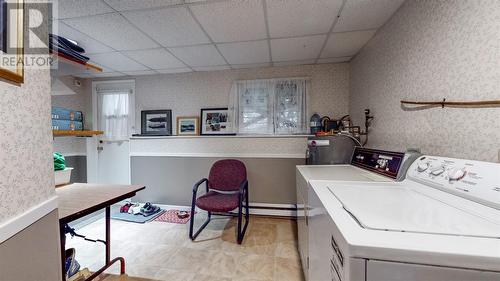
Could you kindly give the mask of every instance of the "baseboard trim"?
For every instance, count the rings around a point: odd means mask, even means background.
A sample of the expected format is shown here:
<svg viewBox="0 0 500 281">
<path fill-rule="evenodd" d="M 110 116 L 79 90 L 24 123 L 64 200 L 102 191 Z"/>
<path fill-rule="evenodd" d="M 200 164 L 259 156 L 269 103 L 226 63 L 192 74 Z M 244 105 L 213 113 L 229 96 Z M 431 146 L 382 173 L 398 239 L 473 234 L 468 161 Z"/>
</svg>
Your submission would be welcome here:
<svg viewBox="0 0 500 281">
<path fill-rule="evenodd" d="M 250 214 L 257 215 L 273 216 L 288 217 L 297 217 L 297 210 L 294 204 L 280 204 L 258 203 L 250 203 L 249 210 L 250 208 Z M 164 209 L 173 209 L 186 210 L 190 210 L 190 206 L 171 205 L 163 204 L 154 204 L 159 206 Z"/>
<path fill-rule="evenodd" d="M 57 196 L 52 196 L 52 197 L 37 205 L 29 209 L 25 212 L 7 220 L 0 224 L 0 244 L 23 230 L 27 227 L 39 220 L 57 208 L 58 204 L 57 200 Z"/>
</svg>

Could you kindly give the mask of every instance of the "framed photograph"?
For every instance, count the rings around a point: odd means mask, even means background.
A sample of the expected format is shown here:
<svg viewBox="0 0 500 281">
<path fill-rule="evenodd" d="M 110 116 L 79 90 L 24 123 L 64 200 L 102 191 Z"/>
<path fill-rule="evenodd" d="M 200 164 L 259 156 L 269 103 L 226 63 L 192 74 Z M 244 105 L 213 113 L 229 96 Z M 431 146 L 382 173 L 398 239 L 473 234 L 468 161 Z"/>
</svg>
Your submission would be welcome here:
<svg viewBox="0 0 500 281">
<path fill-rule="evenodd" d="M 205 109 L 201 109 L 201 135 L 235 135 L 232 128 L 231 124 L 228 119 L 228 108 L 209 108 Z"/>
<path fill-rule="evenodd" d="M 145 110 L 141 112 L 141 135 L 163 136 L 167 136 L 172 135 L 172 110 Z"/>
<path fill-rule="evenodd" d="M 24 69 L 23 65 L 24 55 L 24 4 L 23 0 L 8 1 L 6 0 L 0 0 L 0 62 L 8 62 L 0 64 L 0 78 L 4 80 L 11 81 L 19 84 L 24 82 Z"/>
<path fill-rule="evenodd" d="M 198 135 L 199 133 L 199 117 L 177 117 L 177 135 Z"/>
</svg>

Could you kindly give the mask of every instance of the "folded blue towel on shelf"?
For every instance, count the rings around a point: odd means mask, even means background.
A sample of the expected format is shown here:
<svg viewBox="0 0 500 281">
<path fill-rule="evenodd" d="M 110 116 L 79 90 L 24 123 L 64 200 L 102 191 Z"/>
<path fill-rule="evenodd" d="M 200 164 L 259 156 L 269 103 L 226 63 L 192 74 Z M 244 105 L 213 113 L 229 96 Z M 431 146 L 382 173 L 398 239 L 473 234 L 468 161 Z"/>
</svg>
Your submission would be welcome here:
<svg viewBox="0 0 500 281">
<path fill-rule="evenodd" d="M 77 111 L 69 109 L 58 107 L 52 107 L 52 119 L 57 120 L 64 120 L 79 121 L 83 121 L 83 114 L 81 111 Z"/>
<path fill-rule="evenodd" d="M 57 120 L 53 119 L 52 122 L 52 129 L 55 130 L 83 130 L 83 123 L 78 121 L 62 120 Z"/>
</svg>

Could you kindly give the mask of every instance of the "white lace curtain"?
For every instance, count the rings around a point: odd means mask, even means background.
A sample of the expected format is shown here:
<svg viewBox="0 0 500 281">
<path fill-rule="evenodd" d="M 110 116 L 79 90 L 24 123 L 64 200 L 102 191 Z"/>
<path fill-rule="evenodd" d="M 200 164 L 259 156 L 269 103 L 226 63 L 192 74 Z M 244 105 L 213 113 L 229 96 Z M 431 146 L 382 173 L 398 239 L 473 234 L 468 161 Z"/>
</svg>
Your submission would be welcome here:
<svg viewBox="0 0 500 281">
<path fill-rule="evenodd" d="M 126 90 L 107 90 L 103 91 L 98 91 L 98 96 L 100 100 L 98 104 L 100 105 L 99 114 L 99 127 L 104 133 L 104 138 L 108 140 L 127 140 L 129 137 L 129 100 L 130 91 Z"/>
<path fill-rule="evenodd" d="M 245 134 L 299 134 L 307 132 L 307 124 L 306 120 L 307 116 L 306 100 L 307 94 L 307 83 L 306 79 L 263 79 L 257 80 L 234 81 L 230 95 L 229 110 L 229 118 L 235 126 L 236 133 Z"/>
</svg>

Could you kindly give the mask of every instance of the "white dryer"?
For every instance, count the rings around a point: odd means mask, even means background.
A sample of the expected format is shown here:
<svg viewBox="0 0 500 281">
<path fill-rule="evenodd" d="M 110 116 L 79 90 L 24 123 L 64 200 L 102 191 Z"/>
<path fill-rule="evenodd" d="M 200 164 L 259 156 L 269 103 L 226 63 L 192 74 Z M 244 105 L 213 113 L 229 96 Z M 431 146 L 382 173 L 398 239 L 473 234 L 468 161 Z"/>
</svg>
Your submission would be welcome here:
<svg viewBox="0 0 500 281">
<path fill-rule="evenodd" d="M 377 182 L 394 182 L 398 177 L 403 177 L 406 171 L 405 164 L 410 163 L 415 159 L 415 154 L 406 154 L 398 152 L 386 151 L 365 148 L 359 147 L 355 147 L 350 164 L 326 165 L 305 165 L 296 167 L 297 201 L 297 210 L 298 246 L 305 278 L 308 280 L 309 254 L 308 215 L 309 206 L 308 202 L 309 182 L 313 180 L 348 181 Z"/>
<path fill-rule="evenodd" d="M 421 281 L 441 281 L 445 280 L 462 281 L 500 281 L 500 164 L 430 156 L 422 156 L 412 164 L 403 182 L 362 182 L 310 181 L 309 202 L 311 208 L 309 220 L 310 238 L 310 280 L 377 281 Z"/>
</svg>

